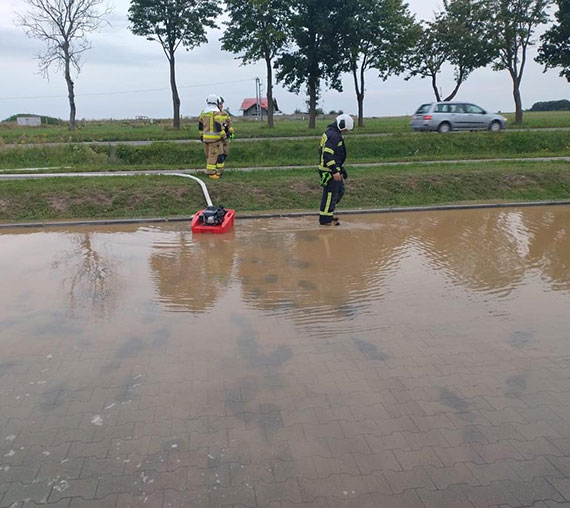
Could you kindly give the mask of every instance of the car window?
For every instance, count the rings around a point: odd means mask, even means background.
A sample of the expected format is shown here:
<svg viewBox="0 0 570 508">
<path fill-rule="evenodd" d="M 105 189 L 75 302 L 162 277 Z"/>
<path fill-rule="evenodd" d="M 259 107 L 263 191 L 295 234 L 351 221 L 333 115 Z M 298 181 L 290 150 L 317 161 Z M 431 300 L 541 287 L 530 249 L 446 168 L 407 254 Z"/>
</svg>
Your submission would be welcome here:
<svg viewBox="0 0 570 508">
<path fill-rule="evenodd" d="M 464 112 L 463 105 L 464 104 L 449 104 L 449 112 L 452 113 L 462 113 Z"/>
<path fill-rule="evenodd" d="M 465 107 L 467 113 L 476 114 L 484 114 L 484 110 L 481 108 L 475 105 L 471 104 L 466 104 Z"/>
<path fill-rule="evenodd" d="M 424 104 L 420 106 L 416 112 L 416 114 L 424 114 L 428 112 L 431 106 L 431 104 Z"/>
<path fill-rule="evenodd" d="M 440 113 L 449 113 L 450 111 L 450 105 L 448 104 L 437 104 L 436 109 L 435 107 L 435 112 Z"/>
</svg>

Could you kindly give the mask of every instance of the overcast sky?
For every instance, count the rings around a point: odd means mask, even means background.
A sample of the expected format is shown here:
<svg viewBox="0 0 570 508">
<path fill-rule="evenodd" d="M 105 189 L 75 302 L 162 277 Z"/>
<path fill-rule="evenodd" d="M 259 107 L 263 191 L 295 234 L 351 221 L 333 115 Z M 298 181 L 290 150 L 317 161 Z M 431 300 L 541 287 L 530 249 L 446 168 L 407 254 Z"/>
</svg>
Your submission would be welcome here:
<svg viewBox="0 0 570 508">
<path fill-rule="evenodd" d="M 157 118 L 168 118 L 172 116 L 168 63 L 159 44 L 134 35 L 128 29 L 127 15 L 129 0 L 108 0 L 114 11 L 109 18 L 111 25 L 91 37 L 92 49 L 84 54 L 82 70 L 76 80 L 77 118 L 132 118 L 139 115 Z M 25 0 L 0 0 L 0 120 L 17 113 L 33 113 L 67 118 L 69 114 L 65 81 L 61 73 L 52 70 L 49 81 L 39 75 L 36 57 L 43 49 L 42 42 L 26 37 L 21 27 L 14 26 L 15 12 L 26 12 Z M 198 115 L 208 94 L 215 93 L 223 96 L 230 111 L 237 115 L 243 98 L 255 96 L 255 78 L 260 77 L 265 83 L 265 67 L 263 63 L 243 67 L 233 54 L 221 51 L 219 40 L 223 30 L 209 30 L 207 44 L 189 52 L 181 49 L 177 54 L 177 81 L 181 98 L 181 112 L 184 117 Z M 430 81 L 417 78 L 407 81 L 400 77 L 393 77 L 384 82 L 372 70 L 367 72 L 365 116 L 410 115 L 421 103 L 434 100 Z M 456 99 L 474 102 L 492 111 L 513 111 L 512 84 L 507 71 L 494 72 L 489 69 L 479 69 L 473 73 L 462 87 Z M 570 85 L 554 70 L 543 74 L 541 66 L 534 62 L 535 48 L 531 48 L 522 86 L 523 108 L 530 108 L 534 102 L 545 100 L 570 99 Z M 352 77 L 343 78 L 344 92 L 324 91 L 320 105 L 325 111 L 341 109 L 353 115 L 357 110 Z M 305 107 L 305 94 L 295 95 L 277 85 L 274 94 L 282 111 L 289 113 Z M 431 19 L 434 11 L 441 9 L 442 0 L 408 0 L 411 12 L 419 19 Z M 444 94 L 451 89 L 451 71 L 440 79 Z"/>
</svg>

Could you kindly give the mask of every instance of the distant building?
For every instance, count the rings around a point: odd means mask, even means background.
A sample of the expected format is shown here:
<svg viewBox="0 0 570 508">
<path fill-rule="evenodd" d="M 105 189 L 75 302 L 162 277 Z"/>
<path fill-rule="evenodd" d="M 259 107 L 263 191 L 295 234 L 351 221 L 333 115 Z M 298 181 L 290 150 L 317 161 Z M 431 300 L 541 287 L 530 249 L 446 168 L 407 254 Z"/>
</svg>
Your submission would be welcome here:
<svg viewBox="0 0 570 508">
<path fill-rule="evenodd" d="M 242 100 L 242 104 L 240 108 L 243 112 L 243 116 L 258 116 L 257 103 L 257 98 L 246 98 Z M 268 103 L 267 98 L 260 98 L 261 114 L 263 115 L 267 115 L 268 109 Z M 273 101 L 274 106 L 273 108 L 274 112 L 279 111 L 277 104 L 277 102 L 274 98 Z"/>
<path fill-rule="evenodd" d="M 18 116 L 17 119 L 17 125 L 20 126 L 30 126 L 32 127 L 37 126 L 41 126 L 41 117 L 37 116 Z"/>
</svg>

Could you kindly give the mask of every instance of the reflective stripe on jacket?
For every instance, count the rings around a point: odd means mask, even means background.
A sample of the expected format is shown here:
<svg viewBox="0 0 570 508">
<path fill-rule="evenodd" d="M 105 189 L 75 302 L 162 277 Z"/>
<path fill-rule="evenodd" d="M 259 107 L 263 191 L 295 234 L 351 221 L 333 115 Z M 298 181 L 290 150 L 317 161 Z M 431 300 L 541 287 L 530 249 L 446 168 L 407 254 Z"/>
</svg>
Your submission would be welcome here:
<svg viewBox="0 0 570 508">
<path fill-rule="evenodd" d="M 222 110 L 219 114 L 218 116 L 222 124 L 222 126 L 226 134 L 226 136 L 228 136 L 234 132 L 234 130 L 231 124 L 231 116 L 224 110 Z"/>
<path fill-rule="evenodd" d="M 225 138 L 226 134 L 223 128 L 223 120 L 220 112 L 218 110 L 214 111 L 202 111 L 199 121 L 199 130 L 202 134 L 202 138 L 204 142 L 213 142 L 221 140 Z"/>
<path fill-rule="evenodd" d="M 332 173 L 333 174 L 339 171 L 346 159 L 346 147 L 340 131 L 336 125 L 337 124 L 330 124 L 321 138 L 319 149 L 319 170 Z"/>
</svg>

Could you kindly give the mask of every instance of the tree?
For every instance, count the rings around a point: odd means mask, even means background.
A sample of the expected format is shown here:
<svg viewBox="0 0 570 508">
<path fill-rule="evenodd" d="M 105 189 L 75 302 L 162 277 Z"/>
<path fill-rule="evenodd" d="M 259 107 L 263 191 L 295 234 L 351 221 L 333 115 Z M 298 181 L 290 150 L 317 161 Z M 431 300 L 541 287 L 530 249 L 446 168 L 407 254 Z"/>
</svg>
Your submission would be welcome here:
<svg viewBox="0 0 570 508">
<path fill-rule="evenodd" d="M 175 63 L 175 54 L 180 45 L 189 50 L 207 42 L 206 27 L 213 28 L 215 19 L 221 11 L 216 0 L 131 0 L 128 18 L 131 24 L 130 30 L 136 35 L 144 36 L 149 40 L 159 42 L 169 62 L 171 88 L 173 107 L 173 128 L 180 129 L 180 100 L 176 84 Z"/>
<path fill-rule="evenodd" d="M 224 23 L 228 26 L 222 38 L 222 49 L 235 53 L 243 53 L 239 57 L 244 65 L 264 59 L 266 65 L 267 81 L 268 124 L 271 129 L 274 125 L 273 116 L 274 111 L 273 88 L 273 60 L 284 46 L 286 38 L 285 31 L 286 2 L 282 0 L 226 0 L 226 8 L 231 20 Z"/>
<path fill-rule="evenodd" d="M 534 45 L 533 36 L 537 27 L 548 20 L 547 10 L 552 0 L 489 0 L 490 14 L 489 22 L 493 29 L 492 37 L 496 44 L 496 56 L 493 61 L 493 69 L 498 70 L 507 70 L 511 77 L 513 85 L 513 96 L 515 104 L 515 123 L 522 124 L 523 114 L 520 88 L 526 62 L 528 47 Z"/>
<path fill-rule="evenodd" d="M 566 78 L 570 83 L 570 0 L 557 0 L 558 6 L 558 10 L 555 16 L 557 22 L 546 33 L 541 36 L 542 43 L 536 61 L 545 65 L 545 72 L 548 68 L 561 67 L 560 76 Z"/>
<path fill-rule="evenodd" d="M 103 4 L 103 0 L 25 0 L 30 10 L 23 14 L 17 14 L 16 23 L 23 27 L 29 37 L 40 39 L 46 43 L 46 48 L 44 53 L 38 56 L 40 72 L 49 79 L 49 69 L 54 64 L 59 71 L 63 69 L 68 91 L 68 97 L 70 109 L 69 122 L 70 131 L 76 128 L 76 111 L 74 82 L 72 78 L 72 67 L 79 73 L 81 68 L 81 57 L 84 52 L 91 48 L 87 35 L 100 29 L 105 22 L 105 17 L 112 11 L 108 7 L 99 12 L 99 7 Z"/>
<path fill-rule="evenodd" d="M 407 55 L 417 42 L 421 29 L 414 19 L 403 0 L 347 0 L 344 8 L 353 11 L 345 14 L 348 25 L 346 30 L 342 32 L 344 39 L 341 43 L 341 47 L 346 48 L 346 69 L 352 74 L 354 83 L 358 106 L 358 125 L 363 127 L 363 108 L 365 92 L 365 75 L 366 71 L 373 68 L 378 71 L 381 78 L 385 80 L 391 75 L 403 72 L 406 66 Z"/>
<path fill-rule="evenodd" d="M 342 14 L 343 0 L 295 0 L 291 3 L 286 22 L 292 43 L 293 49 L 281 55 L 276 62 L 278 80 L 283 82 L 293 93 L 299 93 L 301 87 L 305 86 L 309 97 L 309 128 L 315 128 L 316 108 L 320 93 L 320 88 L 323 81 L 335 90 L 342 91 L 340 76 L 342 69 L 342 61 L 340 57 L 340 33 L 347 25 Z"/>
<path fill-rule="evenodd" d="M 407 79 L 417 75 L 430 78 L 435 97 L 438 102 L 442 100 L 437 80 L 444 64 L 449 63 L 453 67 L 455 86 L 443 100 L 450 101 L 456 96 L 461 86 L 473 71 L 489 64 L 494 56 L 494 46 L 490 35 L 488 21 L 489 13 L 485 2 L 480 0 L 444 0 L 444 10 L 436 15 L 434 20 L 426 23 L 423 28 L 422 36 L 411 60 L 411 71 Z"/>
</svg>

